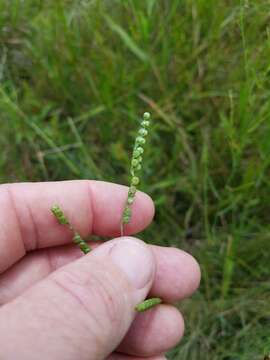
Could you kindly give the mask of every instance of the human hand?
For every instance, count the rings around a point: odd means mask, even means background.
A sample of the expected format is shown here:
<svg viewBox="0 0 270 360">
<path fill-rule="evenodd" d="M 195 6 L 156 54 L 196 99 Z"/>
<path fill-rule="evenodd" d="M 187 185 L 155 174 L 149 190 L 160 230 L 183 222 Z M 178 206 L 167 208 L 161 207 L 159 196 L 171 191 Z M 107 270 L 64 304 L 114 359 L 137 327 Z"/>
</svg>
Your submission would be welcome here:
<svg viewBox="0 0 270 360">
<path fill-rule="evenodd" d="M 0 305 L 0 347 L 1 359 L 40 360 L 72 360 L 76 359 L 85 360 L 138 360 L 144 358 L 155 360 L 165 359 L 163 354 L 179 341 L 184 331 L 184 323 L 181 315 L 172 305 L 162 304 L 144 313 L 137 314 L 134 310 L 135 305 L 144 300 L 147 295 L 160 297 L 169 304 L 191 295 L 199 285 L 200 271 L 197 262 L 188 254 L 177 249 L 146 245 L 141 241 L 127 236 L 109 241 L 103 244 L 90 244 L 95 249 L 87 255 L 82 255 L 79 249 L 70 244 L 72 236 L 68 229 L 58 224 L 50 211 L 52 204 L 58 203 L 79 232 L 84 236 L 91 234 L 114 237 L 119 236 L 122 208 L 125 201 L 127 189 L 123 186 L 103 182 L 87 181 L 68 181 L 61 182 L 0 185 Z M 133 207 L 133 216 L 130 224 L 125 227 L 126 234 L 131 235 L 144 229 L 152 220 L 154 209 L 151 199 L 145 194 L 138 192 Z"/>
</svg>

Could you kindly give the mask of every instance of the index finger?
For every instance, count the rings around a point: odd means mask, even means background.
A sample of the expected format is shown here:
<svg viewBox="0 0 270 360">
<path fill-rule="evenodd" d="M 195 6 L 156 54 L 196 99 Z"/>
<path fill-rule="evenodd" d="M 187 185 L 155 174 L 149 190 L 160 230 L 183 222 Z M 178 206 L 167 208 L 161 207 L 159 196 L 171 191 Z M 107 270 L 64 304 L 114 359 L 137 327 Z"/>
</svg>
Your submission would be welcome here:
<svg viewBox="0 0 270 360">
<path fill-rule="evenodd" d="M 0 185 L 0 272 L 5 270 L 23 256 L 28 251 L 40 248 L 62 245 L 71 241 L 72 235 L 68 228 L 59 224 L 51 213 L 50 208 L 55 204 L 59 204 L 75 228 L 83 237 L 92 234 L 114 237 L 120 235 L 120 226 L 122 213 L 127 195 L 127 187 L 106 182 L 82 180 L 76 181 L 10 184 Z M 137 192 L 132 209 L 133 213 L 130 224 L 125 227 L 125 235 L 134 234 L 144 229 L 152 220 L 154 213 L 153 203 L 149 196 L 141 192 Z"/>
</svg>

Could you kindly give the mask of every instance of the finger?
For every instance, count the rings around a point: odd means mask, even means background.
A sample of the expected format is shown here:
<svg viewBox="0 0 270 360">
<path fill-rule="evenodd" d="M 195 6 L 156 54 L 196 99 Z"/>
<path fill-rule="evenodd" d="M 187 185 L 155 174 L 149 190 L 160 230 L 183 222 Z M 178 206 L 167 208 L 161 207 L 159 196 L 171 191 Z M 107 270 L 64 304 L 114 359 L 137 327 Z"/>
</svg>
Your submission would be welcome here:
<svg viewBox="0 0 270 360">
<path fill-rule="evenodd" d="M 166 352 L 175 346 L 179 342 L 183 335 L 184 331 L 184 323 L 183 318 L 177 309 L 170 305 L 165 305 L 163 304 L 149 310 L 147 312 L 138 314 L 131 326 L 127 334 L 118 349 L 118 351 L 131 355 L 142 356 L 147 357 Z"/>
<path fill-rule="evenodd" d="M 111 355 L 105 360 L 166 360 L 166 357 L 162 355 L 158 356 L 150 357 L 144 358 L 146 357 L 135 357 L 122 354 L 116 353 L 115 353 Z"/>
<path fill-rule="evenodd" d="M 77 246 L 73 245 L 65 245 L 31 252 L 14 265 L 9 269 L 0 275 L 0 306 L 14 299 L 35 284 L 42 280 L 55 270 L 83 256 L 83 254 Z"/>
<path fill-rule="evenodd" d="M 93 181 L 66 181 L 65 182 L 35 183 L 0 185 L 0 200 L 1 204 L 0 215 L 0 272 L 5 270 L 23 256 L 29 250 L 65 244 L 71 241 L 71 232 L 64 226 L 60 226 L 49 210 L 56 202 L 60 205 L 76 228 L 84 237 L 92 233 L 104 236 L 116 236 L 120 234 L 120 221 L 127 194 L 127 187 L 105 182 Z M 142 230 L 151 222 L 154 211 L 153 203 L 147 194 L 138 192 L 133 207 L 133 215 L 130 223 L 125 228 L 125 234 L 131 234 Z"/>
<path fill-rule="evenodd" d="M 160 296 L 165 302 L 172 303 L 181 300 L 190 296 L 196 291 L 200 283 L 201 274 L 199 265 L 195 258 L 186 252 L 172 247 L 170 248 L 166 247 L 154 246 L 153 251 L 156 261 L 156 274 L 154 282 L 150 292 L 150 296 Z"/>
<path fill-rule="evenodd" d="M 89 254 L 61 268 L 17 298 L 0 309 L 0 326 L 1 352 L 9 359 L 21 358 L 21 360 L 42 359 L 56 360 L 60 359 L 71 360 L 75 359 L 88 360 L 97 360 L 104 359 L 112 353 L 121 341 L 129 328 L 135 316 L 134 306 L 144 299 L 151 286 L 155 271 L 155 262 L 151 251 L 143 242 L 130 238 L 122 238 L 122 241 L 111 241 L 99 247 Z"/>
<path fill-rule="evenodd" d="M 73 261 L 82 256 L 81 251 L 76 247 L 72 245 L 65 245 L 41 250 L 29 253 L 29 254 L 7 271 L 0 275 L 0 304 L 3 304 L 15 298 L 28 288 L 44 278 L 57 269 Z M 157 296 L 162 298 L 165 302 L 172 303 L 183 299 L 191 295 L 198 287 L 200 280 L 200 269 L 195 259 L 187 253 L 178 249 L 155 246 L 151 246 L 156 262 L 156 273 L 152 287 L 150 292 L 150 296 Z M 100 245 L 97 243 L 90 243 L 92 248 Z M 118 241 L 122 241 L 120 237 Z"/>
</svg>

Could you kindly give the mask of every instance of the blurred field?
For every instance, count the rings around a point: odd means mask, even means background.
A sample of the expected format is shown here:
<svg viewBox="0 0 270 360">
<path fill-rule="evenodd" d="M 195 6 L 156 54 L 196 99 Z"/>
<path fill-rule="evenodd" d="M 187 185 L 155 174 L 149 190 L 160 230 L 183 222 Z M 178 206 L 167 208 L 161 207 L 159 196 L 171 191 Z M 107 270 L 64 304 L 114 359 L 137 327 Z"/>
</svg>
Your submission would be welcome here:
<svg viewBox="0 0 270 360">
<path fill-rule="evenodd" d="M 94 178 L 127 184 L 130 152 L 137 129 L 139 115 L 150 110 L 154 119 L 153 131 L 146 151 L 142 189 L 152 196 L 156 204 L 156 222 L 140 236 L 149 242 L 180 247 L 192 253 L 200 261 L 203 277 L 200 291 L 191 299 L 178 305 L 185 314 L 187 330 L 184 341 L 169 354 L 170 359 L 189 360 L 261 360 L 270 350 L 270 284 L 269 280 L 270 248 L 270 31 L 269 21 L 270 1 L 158 0 L 78 1 L 66 0 L 0 0 L 0 182 Z"/>
</svg>

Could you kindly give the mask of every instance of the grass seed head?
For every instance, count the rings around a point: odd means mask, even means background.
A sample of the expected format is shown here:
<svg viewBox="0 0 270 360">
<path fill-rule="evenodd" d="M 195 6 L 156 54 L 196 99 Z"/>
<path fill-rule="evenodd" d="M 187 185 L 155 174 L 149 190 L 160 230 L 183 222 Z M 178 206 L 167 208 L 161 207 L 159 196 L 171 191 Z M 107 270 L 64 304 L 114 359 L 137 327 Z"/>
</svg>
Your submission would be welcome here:
<svg viewBox="0 0 270 360">
<path fill-rule="evenodd" d="M 143 161 L 142 155 L 144 151 L 143 145 L 144 146 L 146 142 L 146 138 L 148 134 L 148 130 L 145 129 L 150 126 L 150 113 L 146 112 L 143 115 L 143 119 L 141 122 L 140 127 L 138 131 L 138 136 L 136 137 L 131 162 L 130 172 L 131 176 L 131 184 L 129 190 L 125 208 L 123 212 L 122 219 L 122 224 L 128 224 L 130 221 L 132 213 L 130 206 L 133 204 L 135 198 L 136 190 L 136 186 L 139 184 L 140 180 L 138 173 L 142 168 L 142 159 Z M 123 227 L 120 228 L 123 229 Z"/>
</svg>

